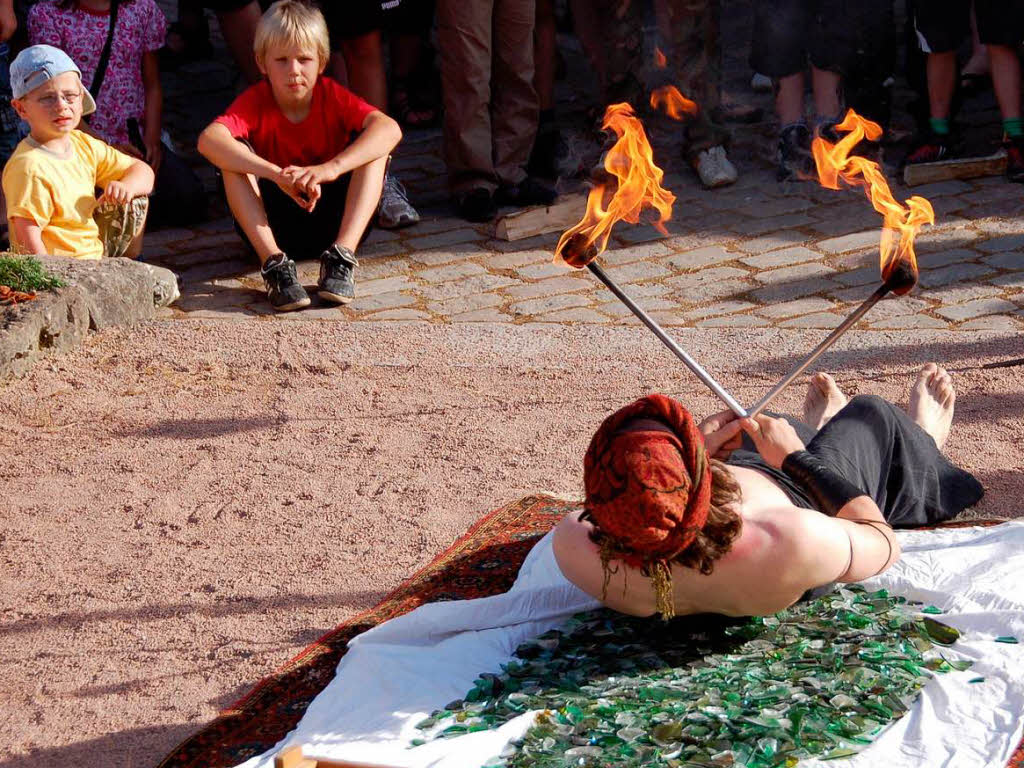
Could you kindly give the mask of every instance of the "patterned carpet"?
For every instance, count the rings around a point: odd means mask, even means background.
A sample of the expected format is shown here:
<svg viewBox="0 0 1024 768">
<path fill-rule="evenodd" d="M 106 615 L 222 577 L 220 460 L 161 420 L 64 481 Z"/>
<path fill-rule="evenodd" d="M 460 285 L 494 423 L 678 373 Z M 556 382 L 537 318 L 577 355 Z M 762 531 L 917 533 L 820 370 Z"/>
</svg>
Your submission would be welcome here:
<svg viewBox="0 0 1024 768">
<path fill-rule="evenodd" d="M 387 620 L 404 614 L 425 603 L 485 597 L 509 590 L 529 550 L 564 515 L 579 505 L 547 496 L 530 496 L 489 513 L 472 527 L 462 538 L 387 596 L 377 606 L 345 622 L 309 647 L 279 670 L 256 685 L 252 691 L 199 732 L 178 746 L 159 764 L 158 768 L 229 768 L 267 750 L 294 728 L 313 699 L 330 682 L 351 638 Z M 1024 768 L 1024 744 L 1023 740 L 1006 768 Z M 972 520 L 947 526 L 992 524 L 1000 521 Z"/>
</svg>

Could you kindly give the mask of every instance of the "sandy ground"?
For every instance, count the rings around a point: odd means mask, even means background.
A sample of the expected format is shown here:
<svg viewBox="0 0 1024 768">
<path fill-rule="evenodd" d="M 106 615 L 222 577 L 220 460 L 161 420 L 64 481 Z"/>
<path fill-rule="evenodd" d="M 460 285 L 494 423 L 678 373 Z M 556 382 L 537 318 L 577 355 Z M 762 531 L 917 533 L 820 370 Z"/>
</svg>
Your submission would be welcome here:
<svg viewBox="0 0 1024 768">
<path fill-rule="evenodd" d="M 18 756 L 32 755 L 33 766 L 153 766 L 172 747 L 321 634 L 374 602 L 443 549 L 483 513 L 533 491 L 578 496 L 581 454 L 593 428 L 608 411 L 650 390 L 682 395 L 700 414 L 720 407 L 648 334 L 635 327 L 595 327 L 167 321 L 93 336 L 84 348 L 0 389 L 0 488 L 0 766 L 23 765 Z M 959 388 L 958 414 L 947 452 L 981 478 L 988 491 L 977 513 L 1014 516 L 1023 511 L 1024 477 L 1019 443 L 1024 411 L 1024 366 L 984 369 L 983 363 L 1024 356 L 1020 337 L 867 332 L 849 334 L 826 363 L 849 393 L 876 392 L 903 403 L 918 366 L 930 358 L 946 362 Z M 753 402 L 793 362 L 789 351 L 810 349 L 822 331 L 688 331 L 677 338 L 743 402 Z M 799 411 L 802 386 L 780 400 L 780 410 Z"/>
</svg>

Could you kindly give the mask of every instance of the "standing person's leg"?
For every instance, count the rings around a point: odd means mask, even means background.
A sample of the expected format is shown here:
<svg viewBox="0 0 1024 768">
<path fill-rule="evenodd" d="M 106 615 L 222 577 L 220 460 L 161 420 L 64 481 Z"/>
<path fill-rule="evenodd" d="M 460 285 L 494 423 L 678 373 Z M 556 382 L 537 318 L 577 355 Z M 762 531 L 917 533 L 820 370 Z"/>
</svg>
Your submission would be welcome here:
<svg viewBox="0 0 1024 768">
<path fill-rule="evenodd" d="M 597 78 L 601 93 L 605 93 L 607 88 L 607 66 L 599 18 L 593 8 L 592 0 L 569 0 L 569 6 L 573 20 L 574 30 L 580 42 L 586 57 Z"/>
<path fill-rule="evenodd" d="M 755 4 L 754 24 L 750 60 L 750 66 L 754 71 L 771 77 L 774 81 L 776 110 L 780 126 L 777 156 L 778 163 L 777 178 L 781 181 L 799 178 L 810 172 L 813 163 L 809 151 L 810 139 L 804 116 L 804 74 L 807 58 L 805 44 L 810 21 L 810 11 L 807 0 L 761 0 Z"/>
<path fill-rule="evenodd" d="M 391 74 L 390 99 L 395 119 L 411 128 L 426 127 L 434 124 L 439 114 L 439 92 L 434 75 L 433 49 L 430 44 L 435 12 L 435 0 L 404 0 L 396 10 L 385 15 L 390 36 L 390 54 Z"/>
<path fill-rule="evenodd" d="M 977 0 L 975 7 L 977 16 L 979 37 L 988 50 L 993 85 L 1003 119 L 1004 144 L 1007 152 L 1007 179 L 1016 182 L 1024 182 L 1024 126 L 1021 119 L 1021 67 L 1017 52 L 1019 44 L 1024 38 L 1024 0 Z"/>
<path fill-rule="evenodd" d="M 699 111 L 684 127 L 685 138 L 684 151 L 687 160 L 695 170 L 705 188 L 714 188 L 734 183 L 739 175 L 725 153 L 728 134 L 724 128 L 714 122 L 714 116 L 719 110 L 721 98 L 722 57 L 720 27 L 720 0 L 668 0 L 666 25 L 671 40 L 670 53 L 678 87 L 683 94 L 697 103 Z"/>
<path fill-rule="evenodd" d="M 345 62 L 349 89 L 376 108 L 382 111 L 387 112 L 387 88 L 385 74 L 381 32 L 379 28 L 354 37 L 341 39 L 341 49 Z"/>
<path fill-rule="evenodd" d="M 457 0 L 439 0 L 437 8 L 437 22 L 444 110 L 443 135 L 449 187 L 458 216 L 478 223 L 492 219 L 496 212 L 493 196 L 497 183 L 493 158 L 491 105 L 492 93 L 492 45 L 494 5 L 497 0 L 477 0 L 467 3 Z M 532 65 L 528 77 L 532 78 Z"/>
<path fill-rule="evenodd" d="M 528 176 L 526 168 L 537 133 L 539 113 L 537 95 L 534 85 L 534 29 L 536 14 L 536 0 L 495 0 L 493 24 L 494 36 L 493 47 L 491 116 L 494 168 L 499 185 L 494 201 L 499 205 L 525 206 L 539 204 L 547 205 L 554 201 L 556 194 L 553 189 Z"/>
<path fill-rule="evenodd" d="M 256 28 L 262 15 L 262 11 L 257 0 L 241 3 L 235 2 L 221 2 L 212 4 L 216 9 L 221 31 L 228 48 L 242 73 L 250 84 L 258 82 L 262 76 L 255 60 L 253 45 Z"/>
<path fill-rule="evenodd" d="M 957 73 L 956 51 L 970 29 L 970 0 L 922 0 L 915 5 L 913 21 L 919 46 L 927 56 L 926 67 L 929 103 L 929 127 L 927 133 L 918 140 L 904 161 L 909 164 L 932 162 L 946 158 L 952 153 L 953 143 L 950 120 Z"/>
<path fill-rule="evenodd" d="M 644 3 L 640 0 L 588 0 L 589 11 L 601 34 L 601 48 L 597 54 L 604 59 L 604 72 L 602 96 L 602 108 L 610 104 L 625 102 L 640 110 L 647 102 L 646 90 L 640 79 L 643 68 L 643 21 Z"/>
<path fill-rule="evenodd" d="M 555 86 L 557 63 L 557 33 L 554 0 L 536 0 L 536 23 L 534 36 L 535 52 L 535 70 L 534 83 L 538 101 L 539 115 L 537 134 L 529 162 L 529 173 L 553 179 L 558 176 L 558 156 L 565 153 L 565 145 L 555 121 Z"/>
</svg>

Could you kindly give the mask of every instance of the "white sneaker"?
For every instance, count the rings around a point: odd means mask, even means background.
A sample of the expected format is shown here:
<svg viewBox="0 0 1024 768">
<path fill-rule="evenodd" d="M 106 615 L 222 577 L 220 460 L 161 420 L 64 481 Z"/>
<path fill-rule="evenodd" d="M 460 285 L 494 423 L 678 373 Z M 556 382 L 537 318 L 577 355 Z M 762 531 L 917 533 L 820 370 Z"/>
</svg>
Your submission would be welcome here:
<svg viewBox="0 0 1024 768">
<path fill-rule="evenodd" d="M 729 185 L 737 181 L 738 173 L 735 167 L 729 160 L 723 146 L 716 146 L 699 153 L 692 163 L 704 187 L 709 189 Z"/>
<path fill-rule="evenodd" d="M 396 229 L 409 226 L 420 221 L 420 217 L 417 211 L 409 202 L 407 191 L 399 180 L 392 173 L 386 173 L 378 212 L 377 225 L 384 229 Z"/>
<path fill-rule="evenodd" d="M 752 77 L 750 84 L 751 89 L 756 93 L 765 93 L 773 91 L 773 80 L 767 76 L 760 73 L 755 73 Z"/>
</svg>

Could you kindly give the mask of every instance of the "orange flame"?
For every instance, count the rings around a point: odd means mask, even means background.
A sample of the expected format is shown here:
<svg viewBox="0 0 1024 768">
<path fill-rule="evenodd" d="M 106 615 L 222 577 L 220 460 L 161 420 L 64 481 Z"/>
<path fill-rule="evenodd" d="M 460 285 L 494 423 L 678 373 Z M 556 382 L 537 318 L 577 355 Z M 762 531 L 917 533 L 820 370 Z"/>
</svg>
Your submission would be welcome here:
<svg viewBox="0 0 1024 768">
<path fill-rule="evenodd" d="M 812 143 L 812 149 L 821 185 L 838 190 L 840 180 L 851 186 L 863 187 L 875 210 L 883 216 L 883 230 L 880 243 L 881 268 L 883 279 L 888 281 L 898 267 L 905 268 L 914 279 L 903 290 L 897 289 L 895 293 L 907 293 L 916 281 L 918 272 L 913 242 L 922 225 L 934 223 L 934 212 L 929 200 L 919 196 L 908 197 L 904 206 L 894 199 L 884 175 L 877 163 L 858 156 L 850 156 L 850 152 L 862 139 L 877 140 L 883 133 L 878 124 L 860 117 L 851 108 L 836 129 L 848 133 L 834 145 L 818 136 Z"/>
<path fill-rule="evenodd" d="M 667 60 L 661 49 L 655 46 L 654 53 L 654 64 L 657 69 L 664 69 L 667 65 Z"/>
<path fill-rule="evenodd" d="M 664 224 L 670 217 L 675 196 L 660 185 L 665 174 L 653 162 L 653 152 L 642 125 L 628 103 L 609 105 L 604 116 L 603 128 L 614 131 L 618 139 L 605 156 L 604 167 L 618 182 L 606 205 L 605 198 L 612 188 L 607 184 L 599 184 L 590 191 L 584 215 L 580 222 L 563 233 L 555 249 L 556 258 L 560 257 L 571 266 L 580 268 L 606 249 L 613 224 L 621 220 L 638 224 L 643 208 L 652 207 L 658 211 L 659 217 L 654 226 L 667 235 Z M 574 245 L 564 252 L 571 239 Z"/>
<path fill-rule="evenodd" d="M 671 118 L 678 121 L 683 119 L 684 115 L 695 115 L 699 109 L 696 103 L 682 95 L 680 91 L 674 85 L 666 85 L 653 90 L 650 99 L 651 108 L 663 110 Z"/>
</svg>

